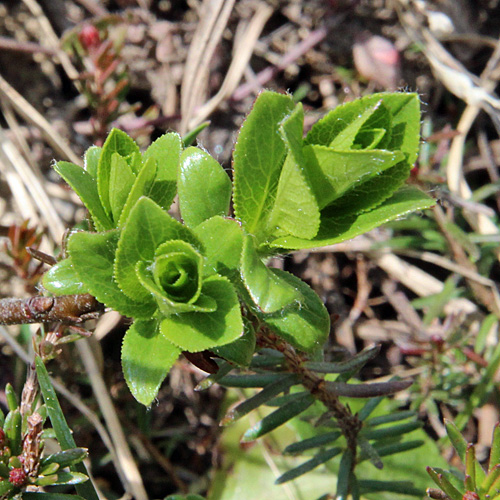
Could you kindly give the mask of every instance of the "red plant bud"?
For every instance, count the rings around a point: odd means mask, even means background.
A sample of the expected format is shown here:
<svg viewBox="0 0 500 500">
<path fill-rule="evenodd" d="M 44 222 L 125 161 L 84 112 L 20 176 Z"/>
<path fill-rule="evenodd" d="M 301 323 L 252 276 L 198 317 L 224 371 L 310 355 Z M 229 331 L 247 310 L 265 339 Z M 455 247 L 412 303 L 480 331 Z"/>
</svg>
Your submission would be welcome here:
<svg viewBox="0 0 500 500">
<path fill-rule="evenodd" d="M 3 429 L 1 427 L 0 430 L 0 447 L 3 447 L 5 443 L 5 433 Z"/>
<path fill-rule="evenodd" d="M 480 498 L 478 494 L 474 492 L 470 491 L 468 491 L 463 495 L 462 500 L 480 500 Z"/>
<path fill-rule="evenodd" d="M 78 36 L 78 38 L 83 47 L 89 52 L 95 50 L 101 43 L 100 35 L 98 29 L 94 25 L 90 24 L 84 24 Z"/>
<path fill-rule="evenodd" d="M 443 347 L 444 343 L 444 339 L 440 336 L 436 334 L 432 334 L 430 337 L 430 342 L 435 345 L 438 349 L 441 349 Z"/>
<path fill-rule="evenodd" d="M 26 475 L 25 471 L 21 468 L 13 468 L 9 473 L 9 482 L 15 486 L 20 487 L 24 485 L 26 480 Z"/>
</svg>

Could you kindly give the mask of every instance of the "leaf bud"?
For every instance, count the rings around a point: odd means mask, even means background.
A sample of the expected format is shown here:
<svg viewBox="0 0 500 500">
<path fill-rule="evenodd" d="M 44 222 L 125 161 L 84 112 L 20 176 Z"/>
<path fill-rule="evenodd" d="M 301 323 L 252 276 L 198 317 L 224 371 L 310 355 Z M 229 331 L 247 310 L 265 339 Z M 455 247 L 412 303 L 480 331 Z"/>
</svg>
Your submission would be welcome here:
<svg viewBox="0 0 500 500">
<path fill-rule="evenodd" d="M 78 35 L 78 38 L 83 47 L 89 52 L 94 51 L 101 43 L 100 35 L 98 29 L 94 25 L 90 24 L 85 24 Z"/>
<path fill-rule="evenodd" d="M 10 471 L 9 476 L 9 482 L 15 486 L 20 487 L 24 485 L 26 481 L 26 474 L 23 468 L 15 468 Z"/>
</svg>

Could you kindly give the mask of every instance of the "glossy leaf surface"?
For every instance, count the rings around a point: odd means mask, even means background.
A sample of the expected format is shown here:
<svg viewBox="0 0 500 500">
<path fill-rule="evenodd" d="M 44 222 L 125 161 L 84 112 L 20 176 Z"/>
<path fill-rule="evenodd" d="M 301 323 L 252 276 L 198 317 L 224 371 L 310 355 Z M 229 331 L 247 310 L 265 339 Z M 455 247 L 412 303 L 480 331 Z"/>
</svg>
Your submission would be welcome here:
<svg viewBox="0 0 500 500">
<path fill-rule="evenodd" d="M 196 245 L 197 241 L 192 232 L 176 220 L 150 199 L 143 197 L 135 205 L 131 211 L 121 235 L 116 254 L 115 271 L 117 281 L 124 293 L 134 300 L 149 302 L 153 301 L 150 291 L 146 290 L 142 284 L 136 272 L 136 263 L 145 262 L 147 266 L 153 262 L 157 248 L 166 241 L 180 239 Z"/>
<path fill-rule="evenodd" d="M 171 315 L 162 320 L 160 327 L 162 334 L 170 341 L 184 350 L 195 352 L 227 344 L 235 340 L 243 334 L 243 325 L 238 297 L 231 283 L 226 278 L 219 276 L 213 276 L 204 280 L 202 294 L 212 298 L 217 306 L 216 311 L 205 313 L 191 312 L 175 315 Z"/>
<path fill-rule="evenodd" d="M 400 189 L 393 195 L 374 209 L 370 211 L 357 214 L 343 215 L 342 212 L 336 214 L 332 212 L 323 220 L 318 233 L 315 238 L 308 240 L 298 238 L 291 236 L 286 236 L 275 239 L 268 245 L 272 248 L 280 248 L 292 250 L 310 248 L 315 248 L 335 244 L 350 239 L 367 232 L 383 223 L 396 219 L 416 210 L 422 210 L 430 207 L 434 204 L 433 200 L 416 188 L 410 187 L 405 187 Z"/>
<path fill-rule="evenodd" d="M 112 228 L 113 224 L 110 217 L 103 208 L 98 192 L 98 188 L 95 179 L 86 171 L 77 165 L 68 162 L 60 161 L 54 167 L 56 171 L 71 187 L 78 195 L 90 213 L 97 230 L 107 230 Z"/>
<path fill-rule="evenodd" d="M 281 336 L 295 347 L 308 352 L 313 352 L 322 347 L 329 333 L 330 327 L 330 318 L 328 312 L 322 302 L 317 295 L 306 283 L 294 276 L 286 272 L 275 269 L 271 271 L 289 285 L 297 290 L 301 297 L 298 303 L 274 314 L 262 315 L 261 319 L 266 323 Z"/>
<path fill-rule="evenodd" d="M 181 214 L 185 224 L 193 228 L 208 219 L 215 216 L 226 216 L 228 212 L 232 187 L 230 178 L 217 161 L 207 153 L 195 147 L 190 147 L 183 152 L 180 160 L 178 184 L 179 201 Z"/>
<path fill-rule="evenodd" d="M 294 105 L 291 97 L 270 92 L 264 91 L 258 97 L 251 112 L 242 126 L 235 146 L 233 158 L 234 180 L 234 207 L 237 218 L 241 220 L 247 232 L 257 235 L 264 230 L 265 220 L 272 208 L 282 166 L 286 153 L 286 148 L 279 132 L 280 123 L 293 111 Z"/>
<path fill-rule="evenodd" d="M 156 166 L 156 175 L 153 186 L 148 194 L 149 197 L 164 209 L 168 210 L 174 198 L 176 191 L 177 176 L 180 156 L 182 149 L 182 142 L 180 136 L 175 133 L 169 133 L 161 136 L 149 146 L 143 155 L 143 162 L 145 163 L 150 159 L 154 159 Z"/>
<path fill-rule="evenodd" d="M 68 248 L 75 271 L 79 279 L 89 291 L 95 297 L 101 302 L 127 316 L 138 318 L 148 318 L 154 313 L 156 306 L 152 298 L 148 301 L 139 302 L 129 298 L 120 289 L 114 279 L 113 270 L 113 264 L 120 234 L 119 230 L 115 230 L 105 233 L 92 233 L 82 232 L 73 234 L 69 239 Z"/>
<path fill-rule="evenodd" d="M 67 258 L 52 266 L 43 276 L 43 285 L 48 291 L 57 295 L 70 294 L 77 294 L 88 293 L 88 291 L 76 272 L 71 259 Z"/>
<path fill-rule="evenodd" d="M 160 333 L 157 320 L 136 320 L 127 331 L 123 340 L 121 357 L 124 376 L 130 391 L 139 402 L 147 406 L 151 404 L 158 392 L 160 386 L 170 369 L 178 358 L 181 352 L 179 348 L 170 342 Z"/>
<path fill-rule="evenodd" d="M 139 149 L 136 143 L 124 132 L 118 129 L 112 129 L 103 145 L 98 164 L 97 173 L 97 186 L 100 199 L 106 213 L 109 215 L 111 214 L 110 189 L 111 165 L 111 160 L 114 152 L 126 159 L 131 167 L 132 160 L 134 153 L 139 154 Z"/>
</svg>

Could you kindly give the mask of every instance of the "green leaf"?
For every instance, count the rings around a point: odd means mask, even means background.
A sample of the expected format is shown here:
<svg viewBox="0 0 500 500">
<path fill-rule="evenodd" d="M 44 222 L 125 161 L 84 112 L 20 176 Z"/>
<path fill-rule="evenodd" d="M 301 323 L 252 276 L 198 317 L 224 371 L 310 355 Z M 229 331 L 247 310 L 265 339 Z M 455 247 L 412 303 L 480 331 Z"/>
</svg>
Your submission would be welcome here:
<svg viewBox="0 0 500 500">
<path fill-rule="evenodd" d="M 187 302 L 173 302 L 154 281 L 154 280 L 148 272 L 145 263 L 139 262 L 136 267 L 136 271 L 140 281 L 144 288 L 152 294 L 157 302 L 159 309 L 162 314 L 167 316 L 171 314 L 181 314 L 187 312 L 193 312 L 206 313 L 215 311 L 218 308 L 216 302 L 210 297 L 202 294 L 195 302 L 191 303 Z"/>
<path fill-rule="evenodd" d="M 298 349 L 308 352 L 313 352 L 322 347 L 330 331 L 330 318 L 328 312 L 319 297 L 308 285 L 298 278 L 284 271 L 273 269 L 272 271 L 281 279 L 297 290 L 301 297 L 298 303 L 274 314 L 263 314 L 259 317 L 278 334 Z"/>
<path fill-rule="evenodd" d="M 319 466 L 330 460 L 342 452 L 342 448 L 337 447 L 326 450 L 323 450 L 317 453 L 314 457 L 298 466 L 290 470 L 283 474 L 276 480 L 275 484 L 282 484 L 286 482 L 290 481 L 307 473 Z"/>
<path fill-rule="evenodd" d="M 7 402 L 7 406 L 10 412 L 13 412 L 19 408 L 19 401 L 15 391 L 11 383 L 7 383 L 5 387 L 5 395 Z"/>
<path fill-rule="evenodd" d="M 251 326 L 244 325 L 244 332 L 242 336 L 231 343 L 211 349 L 216 355 L 230 362 L 240 366 L 248 366 L 250 363 L 256 347 L 256 337 L 255 332 Z"/>
<path fill-rule="evenodd" d="M 97 179 L 97 171 L 99 159 L 103 148 L 96 146 L 92 146 L 87 149 L 84 155 L 84 169 L 89 173 L 92 178 Z"/>
<path fill-rule="evenodd" d="M 360 99 L 338 106 L 313 125 L 306 137 L 305 142 L 308 144 L 313 144 L 326 146 L 341 150 L 350 149 L 358 132 L 364 124 L 381 104 L 380 93 L 366 98 Z"/>
<path fill-rule="evenodd" d="M 110 218 L 104 209 L 99 196 L 96 181 L 89 173 L 77 165 L 64 161 L 56 162 L 54 169 L 70 186 L 78 195 L 87 209 L 88 209 L 97 230 L 99 231 L 113 229 L 113 224 Z"/>
<path fill-rule="evenodd" d="M 170 316 L 162 320 L 160 330 L 166 338 L 184 350 L 195 352 L 230 343 L 242 335 L 243 331 L 243 325 L 238 297 L 230 281 L 222 276 L 211 276 L 204 281 L 202 293 L 212 298 L 217 304 L 217 310 L 209 313 L 190 312 Z"/>
<path fill-rule="evenodd" d="M 279 237 L 268 245 L 273 248 L 281 248 L 292 250 L 320 247 L 335 244 L 362 234 L 386 222 L 403 216 L 413 211 L 425 209 L 434 205 L 435 201 L 416 188 L 412 187 L 405 187 L 399 189 L 396 193 L 372 210 L 364 213 L 351 215 L 343 217 L 337 217 L 332 213 L 328 218 L 322 219 L 321 227 L 316 237 L 310 240 L 301 239 L 291 236 Z"/>
<path fill-rule="evenodd" d="M 415 487 L 411 481 L 392 481 L 370 480 L 358 480 L 360 490 L 364 493 L 372 493 L 389 492 L 396 493 L 398 496 L 391 496 L 391 498 L 396 498 L 400 499 L 402 495 L 408 495 L 415 496 L 421 499 L 423 496 L 423 490 Z"/>
<path fill-rule="evenodd" d="M 125 159 L 117 153 L 113 153 L 111 157 L 111 164 L 109 184 L 109 199 L 111 207 L 111 212 L 113 220 L 116 224 L 119 221 L 122 211 L 136 179 L 135 175 Z"/>
<path fill-rule="evenodd" d="M 414 93 L 378 93 L 337 107 L 314 125 L 306 138 L 306 143 L 335 147 L 335 149 L 342 149 L 350 143 L 349 137 L 356 137 L 361 142 L 356 136 L 364 126 L 365 132 L 371 130 L 373 135 L 380 134 L 376 129 L 386 129 L 386 136 L 376 144 L 378 148 L 393 151 L 401 150 L 406 156 L 406 165 L 412 165 L 416 160 L 419 146 L 420 114 L 420 104 L 418 94 Z"/>
<path fill-rule="evenodd" d="M 116 252 L 115 273 L 116 280 L 121 290 L 132 299 L 139 301 L 154 302 L 150 292 L 144 288 L 136 272 L 136 264 L 141 261 L 149 264 L 153 262 L 157 247 L 168 240 L 183 240 L 191 244 L 196 248 L 201 247 L 193 233 L 186 227 L 174 219 L 164 210 L 149 198 L 143 197 L 135 204 L 130 213 L 125 226 L 122 231 Z"/>
<path fill-rule="evenodd" d="M 195 147 L 190 147 L 182 153 L 180 161 L 178 184 L 179 203 L 181 215 L 186 225 L 193 228 L 214 216 L 226 216 L 228 213 L 232 187 L 230 178 L 217 161 L 207 153 Z"/>
<path fill-rule="evenodd" d="M 243 436 L 241 441 L 246 442 L 253 441 L 282 425 L 294 417 L 302 413 L 314 403 L 315 399 L 309 392 L 304 392 L 301 397 L 283 405 L 281 407 L 265 417 L 246 432 Z"/>
<path fill-rule="evenodd" d="M 407 451 L 413 450 L 423 445 L 425 441 L 419 440 L 415 440 L 411 441 L 397 442 L 387 444 L 375 443 L 374 447 L 380 457 L 390 456 Z"/>
<path fill-rule="evenodd" d="M 326 219 L 349 217 L 375 208 L 393 195 L 408 177 L 410 169 L 403 160 L 385 170 L 379 174 L 352 188 L 337 199 L 322 211 L 322 221 Z"/>
<path fill-rule="evenodd" d="M 160 310 L 164 315 L 177 314 L 187 312 L 214 312 L 217 307 L 216 302 L 210 297 L 203 294 L 202 287 L 203 283 L 202 276 L 203 257 L 188 243 L 181 240 L 170 240 L 160 245 L 156 250 L 154 262 L 149 266 L 141 261 L 136 264 L 136 273 L 141 283 L 154 297 L 158 304 Z"/>
<path fill-rule="evenodd" d="M 4 431 L 6 439 L 9 444 L 9 447 L 13 455 L 19 455 L 22 450 L 22 417 L 18 408 L 14 409 L 16 410 L 11 410 L 7 415 L 4 426 Z"/>
<path fill-rule="evenodd" d="M 156 172 L 156 164 L 153 159 L 149 159 L 144 164 L 138 174 L 133 186 L 129 193 L 128 197 L 120 217 L 118 225 L 121 227 L 125 226 L 126 222 L 131 210 L 140 198 L 144 195 L 149 197 L 150 190 L 152 189 L 154 179 Z"/>
<path fill-rule="evenodd" d="M 490 460 L 489 464 L 488 471 L 491 471 L 495 465 L 500 464 L 500 425 L 498 422 L 494 428 L 492 439 L 491 449 L 490 454 Z"/>
<path fill-rule="evenodd" d="M 139 154 L 139 149 L 136 143 L 124 132 L 118 129 L 112 129 L 103 145 L 101 154 L 99 160 L 97 171 L 97 187 L 100 199 L 106 213 L 111 216 L 110 189 L 111 161 L 114 152 L 125 158 L 131 167 L 133 166 L 134 153 Z"/>
<path fill-rule="evenodd" d="M 182 140 L 183 143 L 186 148 L 192 145 L 195 141 L 200 132 L 210 125 L 211 121 L 207 121 L 203 122 L 192 130 L 186 133 Z"/>
<path fill-rule="evenodd" d="M 410 418 L 418 417 L 418 413 L 412 410 L 406 410 L 404 411 L 399 411 L 376 417 L 366 420 L 365 425 L 368 426 L 373 427 L 384 424 L 397 421 L 404 420 Z"/>
<path fill-rule="evenodd" d="M 254 244 L 254 238 L 248 234 L 244 240 L 242 257 L 241 262 L 241 274 L 244 284 L 257 308 L 264 313 L 273 313 L 300 301 L 301 297 L 300 292 L 292 285 L 291 285 L 272 269 L 266 267 L 257 253 Z"/>
<path fill-rule="evenodd" d="M 268 232 L 272 235 L 278 231 L 309 239 L 315 236 L 318 230 L 320 222 L 320 214 L 317 201 L 312 191 L 305 165 L 302 149 L 303 118 L 304 118 L 302 105 L 298 104 L 290 116 L 285 119 L 280 127 L 280 132 L 287 147 L 288 153 L 281 172 L 274 204 L 268 223 Z"/>
<path fill-rule="evenodd" d="M 356 187 L 335 202 L 321 217 L 327 218 L 344 216 L 372 208 L 386 199 L 403 183 L 416 159 L 419 143 L 420 110 L 417 94 L 377 94 L 339 107 L 313 127 L 305 142 L 311 144 L 319 144 L 327 146 L 350 125 L 360 130 L 352 146 L 354 148 L 365 147 L 375 143 L 378 148 L 401 153 L 404 157 L 389 169 Z M 359 127 L 354 125 L 361 115 L 380 101 L 381 102 L 364 124 Z M 387 133 L 382 136 L 380 130 L 385 128 Z M 345 145 L 344 138 L 339 143 Z"/>
<path fill-rule="evenodd" d="M 57 474 L 54 474 L 46 476 L 39 475 L 36 479 L 35 484 L 42 486 L 69 485 L 79 485 L 82 483 L 87 482 L 89 478 L 86 474 L 75 472 L 58 471 Z"/>
<path fill-rule="evenodd" d="M 14 489 L 14 486 L 7 480 L 0 480 L 0 495 L 5 496 L 12 490 Z"/>
<path fill-rule="evenodd" d="M 43 361 L 39 356 L 35 356 L 35 364 L 39 385 L 52 426 L 56 434 L 58 442 L 62 450 L 76 449 L 76 445 L 71 430 L 68 426 Z M 91 481 L 87 481 L 80 485 L 76 485 L 77 493 L 87 500 L 98 500 L 98 496 Z M 88 477 L 88 472 L 84 464 L 81 462 L 72 466 L 71 470 L 84 474 Z"/>
<path fill-rule="evenodd" d="M 119 229 L 104 233 L 95 233 L 81 232 L 73 234 L 70 238 L 68 244 L 68 249 L 76 274 L 91 294 L 108 307 L 114 309 L 122 314 L 136 318 L 149 318 L 156 311 L 156 304 L 151 296 L 146 297 L 146 301 L 134 300 L 126 296 L 118 286 L 113 277 L 113 263 L 120 233 Z"/>
<path fill-rule="evenodd" d="M 204 274 L 208 275 L 216 273 L 221 274 L 229 278 L 234 278 L 239 276 L 239 269 L 243 245 L 243 235 L 240 224 L 235 219 L 227 219 L 217 216 L 203 222 L 194 229 L 194 232 L 203 245 L 205 250 L 204 269 Z"/>
<path fill-rule="evenodd" d="M 316 362 L 310 361 L 303 364 L 308 369 L 320 373 L 345 373 L 354 370 L 359 370 L 370 360 L 376 357 L 380 351 L 380 345 L 376 345 L 364 349 L 364 350 L 347 360 L 336 362 Z"/>
<path fill-rule="evenodd" d="M 422 427 L 423 423 L 419 421 L 412 421 L 404 423 L 377 429 L 364 428 L 360 433 L 365 439 L 374 440 L 378 440 L 390 437 L 393 437 L 405 434 L 413 431 Z"/>
<path fill-rule="evenodd" d="M 281 170 L 286 153 L 286 147 L 279 133 L 280 124 L 292 111 L 295 106 L 291 97 L 267 91 L 263 91 L 258 97 L 252 109 L 241 128 L 235 147 L 233 158 L 234 180 L 234 208 L 236 216 L 241 221 L 248 233 L 257 235 L 264 230 L 265 221 L 272 208 Z"/>
<path fill-rule="evenodd" d="M 142 404 L 149 406 L 157 395 L 160 386 L 182 351 L 168 340 L 160 333 L 157 320 L 136 320 L 125 334 L 122 347 L 122 368 L 126 382 L 133 396 Z"/>
<path fill-rule="evenodd" d="M 463 494 L 464 492 L 460 492 L 452 483 L 442 472 L 438 473 L 433 468 L 427 467 L 427 471 L 431 477 L 440 488 L 453 500 L 463 500 Z"/>
<path fill-rule="evenodd" d="M 349 487 L 353 473 L 352 471 L 353 455 L 351 450 L 347 449 L 344 452 L 341 459 L 339 467 L 337 485 L 337 489 L 335 498 L 338 500 L 346 500 L 349 492 Z"/>
<path fill-rule="evenodd" d="M 270 400 L 279 394 L 289 389 L 293 386 L 300 382 L 299 378 L 294 374 L 287 374 L 287 375 L 266 386 L 265 388 L 253 396 L 247 399 L 230 410 L 222 420 L 220 425 L 228 425 L 241 418 Z"/>
<path fill-rule="evenodd" d="M 404 159 L 403 153 L 378 150 L 364 151 L 338 151 L 322 146 L 314 145 L 304 147 L 304 156 L 310 176 L 311 182 L 320 210 L 339 198 L 339 205 L 343 202 L 343 196 L 350 191 L 358 192 L 363 189 L 363 184 L 370 179 L 376 178 L 384 171 Z M 354 204 L 353 212 L 368 208 L 366 202 Z M 342 212 L 349 211 L 343 207 Z"/>
<path fill-rule="evenodd" d="M 467 442 L 460 432 L 458 428 L 451 420 L 445 419 L 445 425 L 448 436 L 460 459 L 464 465 L 466 464 Z M 481 484 L 484 479 L 486 474 L 481 465 L 478 461 L 474 461 L 475 468 L 475 472 L 477 483 Z"/>
<path fill-rule="evenodd" d="M 79 278 L 75 270 L 71 258 L 66 258 L 53 266 L 43 275 L 42 282 L 45 289 L 57 295 L 74 294 L 82 294 L 89 292 Z"/>
<path fill-rule="evenodd" d="M 323 447 L 328 444 L 330 444 L 338 440 L 342 435 L 340 431 L 333 431 L 330 432 L 311 437 L 295 443 L 293 443 L 285 448 L 283 452 L 285 454 L 296 454 L 301 453 L 308 450 L 319 447 Z"/>
<path fill-rule="evenodd" d="M 383 99 L 383 104 L 389 111 L 391 115 L 391 138 L 388 144 L 384 145 L 384 149 L 393 151 L 400 150 L 407 156 L 406 162 L 410 167 L 414 164 L 417 158 L 420 145 L 420 101 L 417 93 L 383 93 L 374 95 L 379 96 Z"/>
<path fill-rule="evenodd" d="M 28 492 L 24 491 L 22 495 L 22 500 L 87 500 L 81 496 L 77 495 L 60 493 L 34 492 Z"/>
<path fill-rule="evenodd" d="M 43 468 L 50 464 L 58 464 L 61 468 L 68 467 L 75 464 L 80 462 L 88 457 L 88 453 L 87 449 L 81 448 L 73 448 L 62 451 L 54 453 L 48 456 L 43 458 L 40 463 L 40 467 Z"/>
<path fill-rule="evenodd" d="M 156 176 L 148 196 L 160 206 L 166 210 L 168 210 L 176 194 L 176 187 L 180 155 L 182 150 L 182 144 L 180 136 L 175 133 L 169 133 L 163 135 L 150 145 L 143 155 L 143 159 L 144 163 L 152 157 L 156 162 Z"/>
</svg>

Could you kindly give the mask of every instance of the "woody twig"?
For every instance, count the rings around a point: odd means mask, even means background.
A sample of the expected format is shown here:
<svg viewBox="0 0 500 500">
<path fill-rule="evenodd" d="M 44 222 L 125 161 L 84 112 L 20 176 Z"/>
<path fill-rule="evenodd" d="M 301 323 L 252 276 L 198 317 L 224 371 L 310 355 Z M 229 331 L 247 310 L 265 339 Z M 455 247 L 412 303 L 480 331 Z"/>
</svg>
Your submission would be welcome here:
<svg viewBox="0 0 500 500">
<path fill-rule="evenodd" d="M 25 324 L 51 322 L 56 322 L 68 324 L 81 323 L 86 320 L 94 318 L 101 314 L 104 310 L 104 305 L 99 302 L 90 294 L 78 294 L 74 295 L 66 295 L 55 297 L 39 296 L 35 296 L 25 299 L 19 299 L 9 298 L 0 300 L 0 325 Z"/>
</svg>

